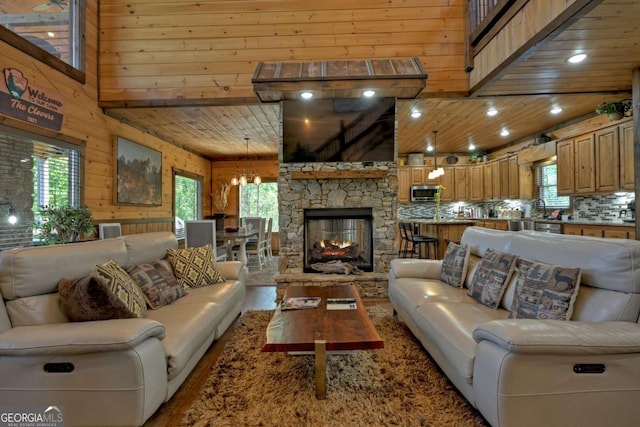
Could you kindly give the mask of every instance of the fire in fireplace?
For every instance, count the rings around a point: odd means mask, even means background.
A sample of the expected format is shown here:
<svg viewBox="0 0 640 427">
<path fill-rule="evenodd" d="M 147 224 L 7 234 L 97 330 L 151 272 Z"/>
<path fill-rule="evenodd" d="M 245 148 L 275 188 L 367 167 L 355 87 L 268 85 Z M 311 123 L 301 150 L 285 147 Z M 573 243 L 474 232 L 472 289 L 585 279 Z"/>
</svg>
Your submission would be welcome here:
<svg viewBox="0 0 640 427">
<path fill-rule="evenodd" d="M 304 272 L 317 272 L 311 265 L 337 261 L 341 261 L 352 265 L 363 271 L 373 271 L 373 246 L 372 229 L 373 217 L 371 208 L 320 208 L 320 209 L 304 209 Z"/>
</svg>

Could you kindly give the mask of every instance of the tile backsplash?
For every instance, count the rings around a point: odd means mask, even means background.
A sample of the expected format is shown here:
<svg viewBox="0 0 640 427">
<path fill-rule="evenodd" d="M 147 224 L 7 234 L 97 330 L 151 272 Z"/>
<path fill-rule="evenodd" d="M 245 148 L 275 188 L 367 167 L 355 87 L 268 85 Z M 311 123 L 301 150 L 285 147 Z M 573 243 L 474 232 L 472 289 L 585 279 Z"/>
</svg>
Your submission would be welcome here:
<svg viewBox="0 0 640 427">
<path fill-rule="evenodd" d="M 607 221 L 620 219 L 621 211 L 626 210 L 627 204 L 635 199 L 635 193 L 613 193 L 604 195 L 573 196 L 573 210 L 571 214 L 574 219 L 600 221 Z M 440 214 L 442 218 L 452 218 L 457 217 L 458 212 L 463 209 L 481 207 L 488 213 L 490 209 L 497 212 L 499 208 L 519 210 L 526 212 L 530 211 L 532 200 L 508 200 L 502 201 L 475 203 L 462 202 L 452 203 L 442 203 L 440 207 Z M 429 203 L 398 204 L 398 217 L 428 219 L 435 218 L 435 203 Z M 626 218 L 631 218 L 631 212 L 626 212 Z M 547 209 L 547 214 L 551 213 Z M 534 215 L 539 213 L 534 211 Z"/>
</svg>

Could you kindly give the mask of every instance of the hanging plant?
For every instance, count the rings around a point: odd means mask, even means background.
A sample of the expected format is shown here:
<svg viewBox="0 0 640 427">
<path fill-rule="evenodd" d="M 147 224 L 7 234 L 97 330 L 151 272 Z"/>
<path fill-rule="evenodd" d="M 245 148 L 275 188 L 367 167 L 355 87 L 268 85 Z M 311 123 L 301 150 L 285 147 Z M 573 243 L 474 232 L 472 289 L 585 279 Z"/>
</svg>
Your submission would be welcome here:
<svg viewBox="0 0 640 427">
<path fill-rule="evenodd" d="M 624 117 L 624 115 L 627 110 L 627 105 L 623 102 L 606 102 L 601 104 L 596 108 L 595 113 L 600 114 L 607 115 L 611 121 L 619 120 Z"/>
</svg>

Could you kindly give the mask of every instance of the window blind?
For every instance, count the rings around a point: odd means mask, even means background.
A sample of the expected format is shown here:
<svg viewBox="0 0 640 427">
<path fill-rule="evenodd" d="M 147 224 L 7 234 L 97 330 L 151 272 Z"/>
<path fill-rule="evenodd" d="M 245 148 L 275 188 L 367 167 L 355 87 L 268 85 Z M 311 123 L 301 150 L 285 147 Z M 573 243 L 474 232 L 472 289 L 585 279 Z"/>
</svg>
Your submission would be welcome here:
<svg viewBox="0 0 640 427">
<path fill-rule="evenodd" d="M 567 209 L 571 207 L 571 200 L 569 196 L 559 196 L 557 190 L 557 164 L 554 162 L 544 162 L 534 166 L 535 170 L 536 181 L 535 181 L 537 197 L 544 200 L 547 209 Z"/>
</svg>

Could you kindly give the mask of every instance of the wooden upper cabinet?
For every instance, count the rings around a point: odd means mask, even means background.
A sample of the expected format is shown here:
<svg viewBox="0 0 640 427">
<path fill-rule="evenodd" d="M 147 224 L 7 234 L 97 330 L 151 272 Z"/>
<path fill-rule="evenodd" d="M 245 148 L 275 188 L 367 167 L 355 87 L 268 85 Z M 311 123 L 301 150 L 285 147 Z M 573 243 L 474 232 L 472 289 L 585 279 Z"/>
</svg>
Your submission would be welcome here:
<svg viewBox="0 0 640 427">
<path fill-rule="evenodd" d="M 574 140 L 565 140 L 557 143 L 556 151 L 557 159 L 557 190 L 559 195 L 570 195 L 575 192 L 574 155 Z"/>
<path fill-rule="evenodd" d="M 492 177 L 492 187 L 493 199 L 499 199 L 501 194 L 500 191 L 501 187 L 500 172 L 500 163 L 497 159 L 491 163 Z"/>
<path fill-rule="evenodd" d="M 632 120 L 618 126 L 619 150 L 620 161 L 619 162 L 620 173 L 619 180 L 620 180 L 619 185 L 621 189 L 630 190 L 634 190 L 634 145 L 633 122 Z"/>
<path fill-rule="evenodd" d="M 487 163 L 483 165 L 484 182 L 483 185 L 484 196 L 484 200 L 490 200 L 494 198 L 493 191 L 493 176 L 492 171 L 493 171 L 491 163 Z"/>
<path fill-rule="evenodd" d="M 509 194 L 509 158 L 504 158 L 499 160 L 499 178 L 500 182 L 499 193 L 499 197 L 502 199 L 506 199 L 510 197 Z"/>
<path fill-rule="evenodd" d="M 595 142 L 594 133 L 578 136 L 574 140 L 575 166 L 575 193 L 580 194 L 590 194 L 595 193 L 596 188 L 595 169 Z"/>
<path fill-rule="evenodd" d="M 469 188 L 468 175 L 469 168 L 465 167 L 455 167 L 457 168 L 452 168 L 454 173 L 454 197 L 455 201 L 464 201 L 469 199 Z"/>
<path fill-rule="evenodd" d="M 403 203 L 411 202 L 410 201 L 411 172 L 411 168 L 403 167 L 398 167 L 398 202 Z"/>
<path fill-rule="evenodd" d="M 469 192 L 468 196 L 469 200 L 474 201 L 481 201 L 485 199 L 484 190 L 485 187 L 484 182 L 484 169 L 485 171 L 484 165 L 480 164 L 471 166 L 469 170 Z"/>
<path fill-rule="evenodd" d="M 618 129 L 617 125 L 594 132 L 595 152 L 595 188 L 597 192 L 606 193 L 619 190 L 619 152 Z"/>
<path fill-rule="evenodd" d="M 426 168 L 422 167 L 412 167 L 411 169 L 410 167 L 411 177 L 411 185 L 422 185 L 425 183 L 426 179 L 426 175 L 428 175 L 429 174 L 424 172 Z"/>
<path fill-rule="evenodd" d="M 441 202 L 449 202 L 454 201 L 455 193 L 454 168 L 444 168 L 444 174 L 439 179 L 439 183 L 445 188 L 441 188 L 440 194 L 440 198 Z"/>
<path fill-rule="evenodd" d="M 520 192 L 519 171 L 518 160 L 517 155 L 513 155 L 508 158 L 508 197 L 514 199 L 520 199 Z"/>
</svg>

